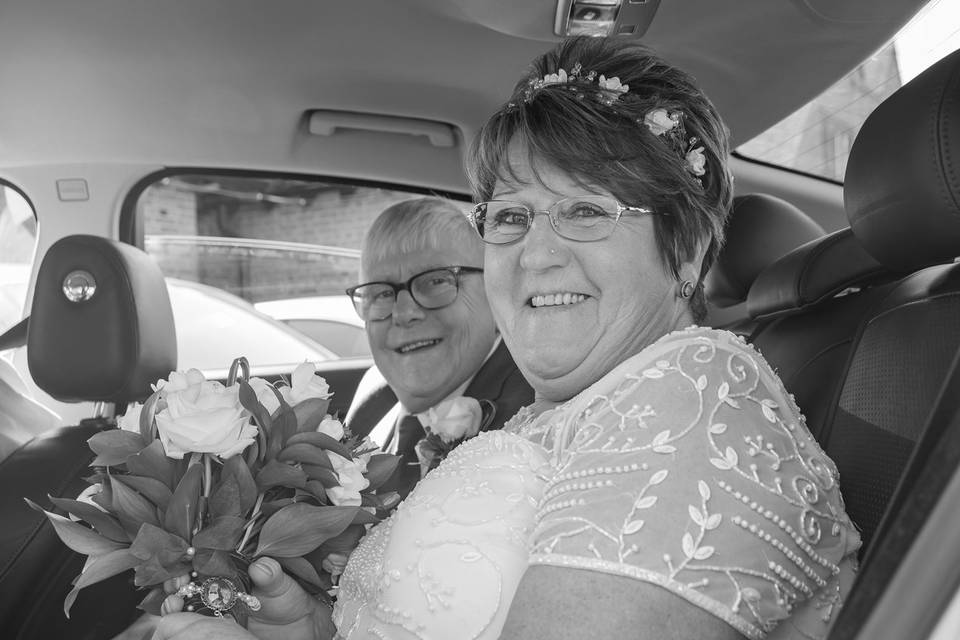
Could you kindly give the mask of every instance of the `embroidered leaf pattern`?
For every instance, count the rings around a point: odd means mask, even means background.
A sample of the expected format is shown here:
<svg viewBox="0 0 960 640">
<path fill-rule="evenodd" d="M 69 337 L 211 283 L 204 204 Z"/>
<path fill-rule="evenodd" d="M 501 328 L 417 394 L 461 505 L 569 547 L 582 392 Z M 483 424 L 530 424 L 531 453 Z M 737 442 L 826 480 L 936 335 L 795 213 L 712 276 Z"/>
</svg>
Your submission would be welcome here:
<svg viewBox="0 0 960 640">
<path fill-rule="evenodd" d="M 657 496 L 646 496 L 636 501 L 635 508 L 638 509 L 646 509 L 652 507 L 657 501 Z"/>
<path fill-rule="evenodd" d="M 646 378 L 653 379 L 658 379 L 664 377 L 664 373 L 661 369 L 651 368 L 643 371 L 642 375 Z"/>
<path fill-rule="evenodd" d="M 709 487 L 705 481 L 701 480 L 698 483 L 698 490 L 701 496 L 704 501 L 708 501 L 711 496 L 711 492 Z"/>
<path fill-rule="evenodd" d="M 726 432 L 728 426 L 724 423 L 716 423 L 711 425 L 709 429 L 710 433 L 717 435 L 721 435 Z"/>
<path fill-rule="evenodd" d="M 705 520 L 702 513 L 698 508 L 693 505 L 688 505 L 688 511 L 691 518 L 697 525 L 702 527 L 705 526 Z"/>
<path fill-rule="evenodd" d="M 693 558 L 699 560 L 704 560 L 712 556 L 714 552 L 714 547 L 709 545 L 698 548 L 693 554 Z"/>
<path fill-rule="evenodd" d="M 695 552 L 695 547 L 692 535 L 688 532 L 685 532 L 682 537 L 681 544 L 684 555 L 688 558 L 692 558 Z"/>
<path fill-rule="evenodd" d="M 650 479 L 649 484 L 652 485 L 657 485 L 663 482 L 667 478 L 668 474 L 668 470 L 662 469 L 653 474 Z"/>
<path fill-rule="evenodd" d="M 630 535 L 635 533 L 639 531 L 644 525 L 644 520 L 635 520 L 628 523 L 625 527 L 623 533 L 626 535 Z"/>
</svg>

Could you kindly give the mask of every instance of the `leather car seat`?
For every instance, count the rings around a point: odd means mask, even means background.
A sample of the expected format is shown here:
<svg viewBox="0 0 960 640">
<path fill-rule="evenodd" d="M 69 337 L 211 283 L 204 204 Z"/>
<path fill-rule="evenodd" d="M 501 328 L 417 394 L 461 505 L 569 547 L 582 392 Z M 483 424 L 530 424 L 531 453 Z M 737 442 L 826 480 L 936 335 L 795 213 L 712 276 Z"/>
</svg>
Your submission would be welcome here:
<svg viewBox="0 0 960 640">
<path fill-rule="evenodd" d="M 176 344 L 173 316 L 163 275 L 154 261 L 139 249 L 101 237 L 76 235 L 60 239 L 47 250 L 39 270 L 27 334 L 28 362 L 32 377 L 42 389 L 58 400 L 125 404 L 145 398 L 151 392 L 150 384 L 176 368 Z M 63 600 L 83 565 L 83 557 L 67 548 L 55 534 L 47 519 L 24 503 L 24 496 L 43 506 L 50 506 L 46 495 L 75 497 L 83 490 L 93 456 L 85 441 L 102 429 L 116 428 L 112 418 L 91 418 L 76 426 L 61 427 L 29 441 L 0 463 L 0 512 L 5 516 L 0 532 L 0 625 L 4 639 L 62 638 L 81 639 L 108 638 L 124 629 L 138 613 L 135 607 L 143 596 L 133 588 L 131 572 L 82 590 L 67 620 L 63 611 Z"/>
<path fill-rule="evenodd" d="M 933 411 L 960 342 L 960 236 L 960 51 L 948 56 L 895 92 L 870 115 L 854 142 L 845 178 L 844 197 L 850 228 L 805 245 L 778 261 L 758 277 L 748 296 L 748 308 L 762 324 L 752 341 L 782 376 L 785 385 L 814 423 L 814 434 L 837 465 L 847 511 L 869 542 Z"/>
</svg>

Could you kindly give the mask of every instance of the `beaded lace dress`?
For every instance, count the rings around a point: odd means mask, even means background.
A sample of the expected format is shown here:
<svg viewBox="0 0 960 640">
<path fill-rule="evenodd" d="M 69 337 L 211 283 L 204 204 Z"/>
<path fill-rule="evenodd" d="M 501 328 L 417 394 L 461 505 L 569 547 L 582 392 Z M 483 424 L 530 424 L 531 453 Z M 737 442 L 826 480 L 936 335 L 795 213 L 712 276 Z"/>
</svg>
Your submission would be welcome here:
<svg viewBox="0 0 960 640">
<path fill-rule="evenodd" d="M 656 584 L 727 622 L 748 638 L 823 638 L 852 581 L 860 538 L 843 508 L 836 469 L 810 435 L 792 398 L 760 355 L 732 333 L 693 327 L 665 336 L 565 404 L 538 414 L 526 407 L 501 431 L 484 432 L 463 444 L 423 480 L 389 519 L 372 530 L 349 559 L 334 614 L 339 636 L 352 639 L 497 639 L 523 572 L 531 564 L 562 566 L 614 574 Z"/>
</svg>

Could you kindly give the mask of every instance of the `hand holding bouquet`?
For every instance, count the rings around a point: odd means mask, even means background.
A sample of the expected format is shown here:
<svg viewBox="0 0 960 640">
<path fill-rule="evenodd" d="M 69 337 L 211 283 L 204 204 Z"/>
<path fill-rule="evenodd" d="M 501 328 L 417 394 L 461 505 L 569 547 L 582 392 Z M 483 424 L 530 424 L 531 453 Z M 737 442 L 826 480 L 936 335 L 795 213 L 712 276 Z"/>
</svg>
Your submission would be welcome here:
<svg viewBox="0 0 960 640">
<path fill-rule="evenodd" d="M 136 586 L 151 590 L 140 607 L 158 614 L 165 580 L 188 574 L 192 581 L 180 590 L 192 610 L 220 615 L 228 612 L 241 620 L 260 604 L 249 594 L 247 568 L 256 557 L 271 556 L 308 591 L 322 596 L 332 588 L 346 558 L 371 524 L 376 522 L 399 502 L 397 494 L 376 491 L 392 474 L 399 458 L 379 452 L 374 443 L 351 436 L 337 419 L 327 414 L 330 392 L 310 362 L 298 366 L 289 385 L 273 385 L 260 378 L 248 378 L 245 359 L 235 361 L 227 385 L 207 380 L 200 371 L 174 372 L 154 385 L 154 394 L 122 419 L 123 429 L 100 432 L 87 441 L 96 456 L 90 487 L 79 499 L 50 498 L 69 518 L 32 506 L 45 513 L 66 545 L 89 558 L 63 605 L 67 615 L 78 590 L 132 568 Z"/>
</svg>

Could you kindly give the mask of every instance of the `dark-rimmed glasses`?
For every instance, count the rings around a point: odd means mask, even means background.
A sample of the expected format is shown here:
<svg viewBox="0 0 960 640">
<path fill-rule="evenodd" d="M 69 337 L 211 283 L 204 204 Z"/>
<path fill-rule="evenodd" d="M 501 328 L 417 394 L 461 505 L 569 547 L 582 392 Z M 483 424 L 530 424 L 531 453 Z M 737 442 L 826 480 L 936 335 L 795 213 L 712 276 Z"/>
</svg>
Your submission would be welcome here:
<svg viewBox="0 0 960 640">
<path fill-rule="evenodd" d="M 532 225 L 534 217 L 539 213 L 547 216 L 555 232 L 562 237 L 573 241 L 586 242 L 601 240 L 610 236 L 623 213 L 650 214 L 656 213 L 650 208 L 624 205 L 611 196 L 585 195 L 561 199 L 546 210 L 534 210 L 522 203 L 505 200 L 495 200 L 476 204 L 468 215 L 474 228 L 484 242 L 491 244 L 508 244 L 516 241 L 525 235 Z"/>
<path fill-rule="evenodd" d="M 482 273 L 484 269 L 470 266 L 451 266 L 427 270 L 413 276 L 404 283 L 395 283 L 383 281 L 370 282 L 347 288 L 346 293 L 351 299 L 358 314 L 365 321 L 384 320 L 393 314 L 399 292 L 408 291 L 413 300 L 423 309 L 439 309 L 452 304 L 458 297 L 461 274 L 472 273 Z"/>
</svg>

